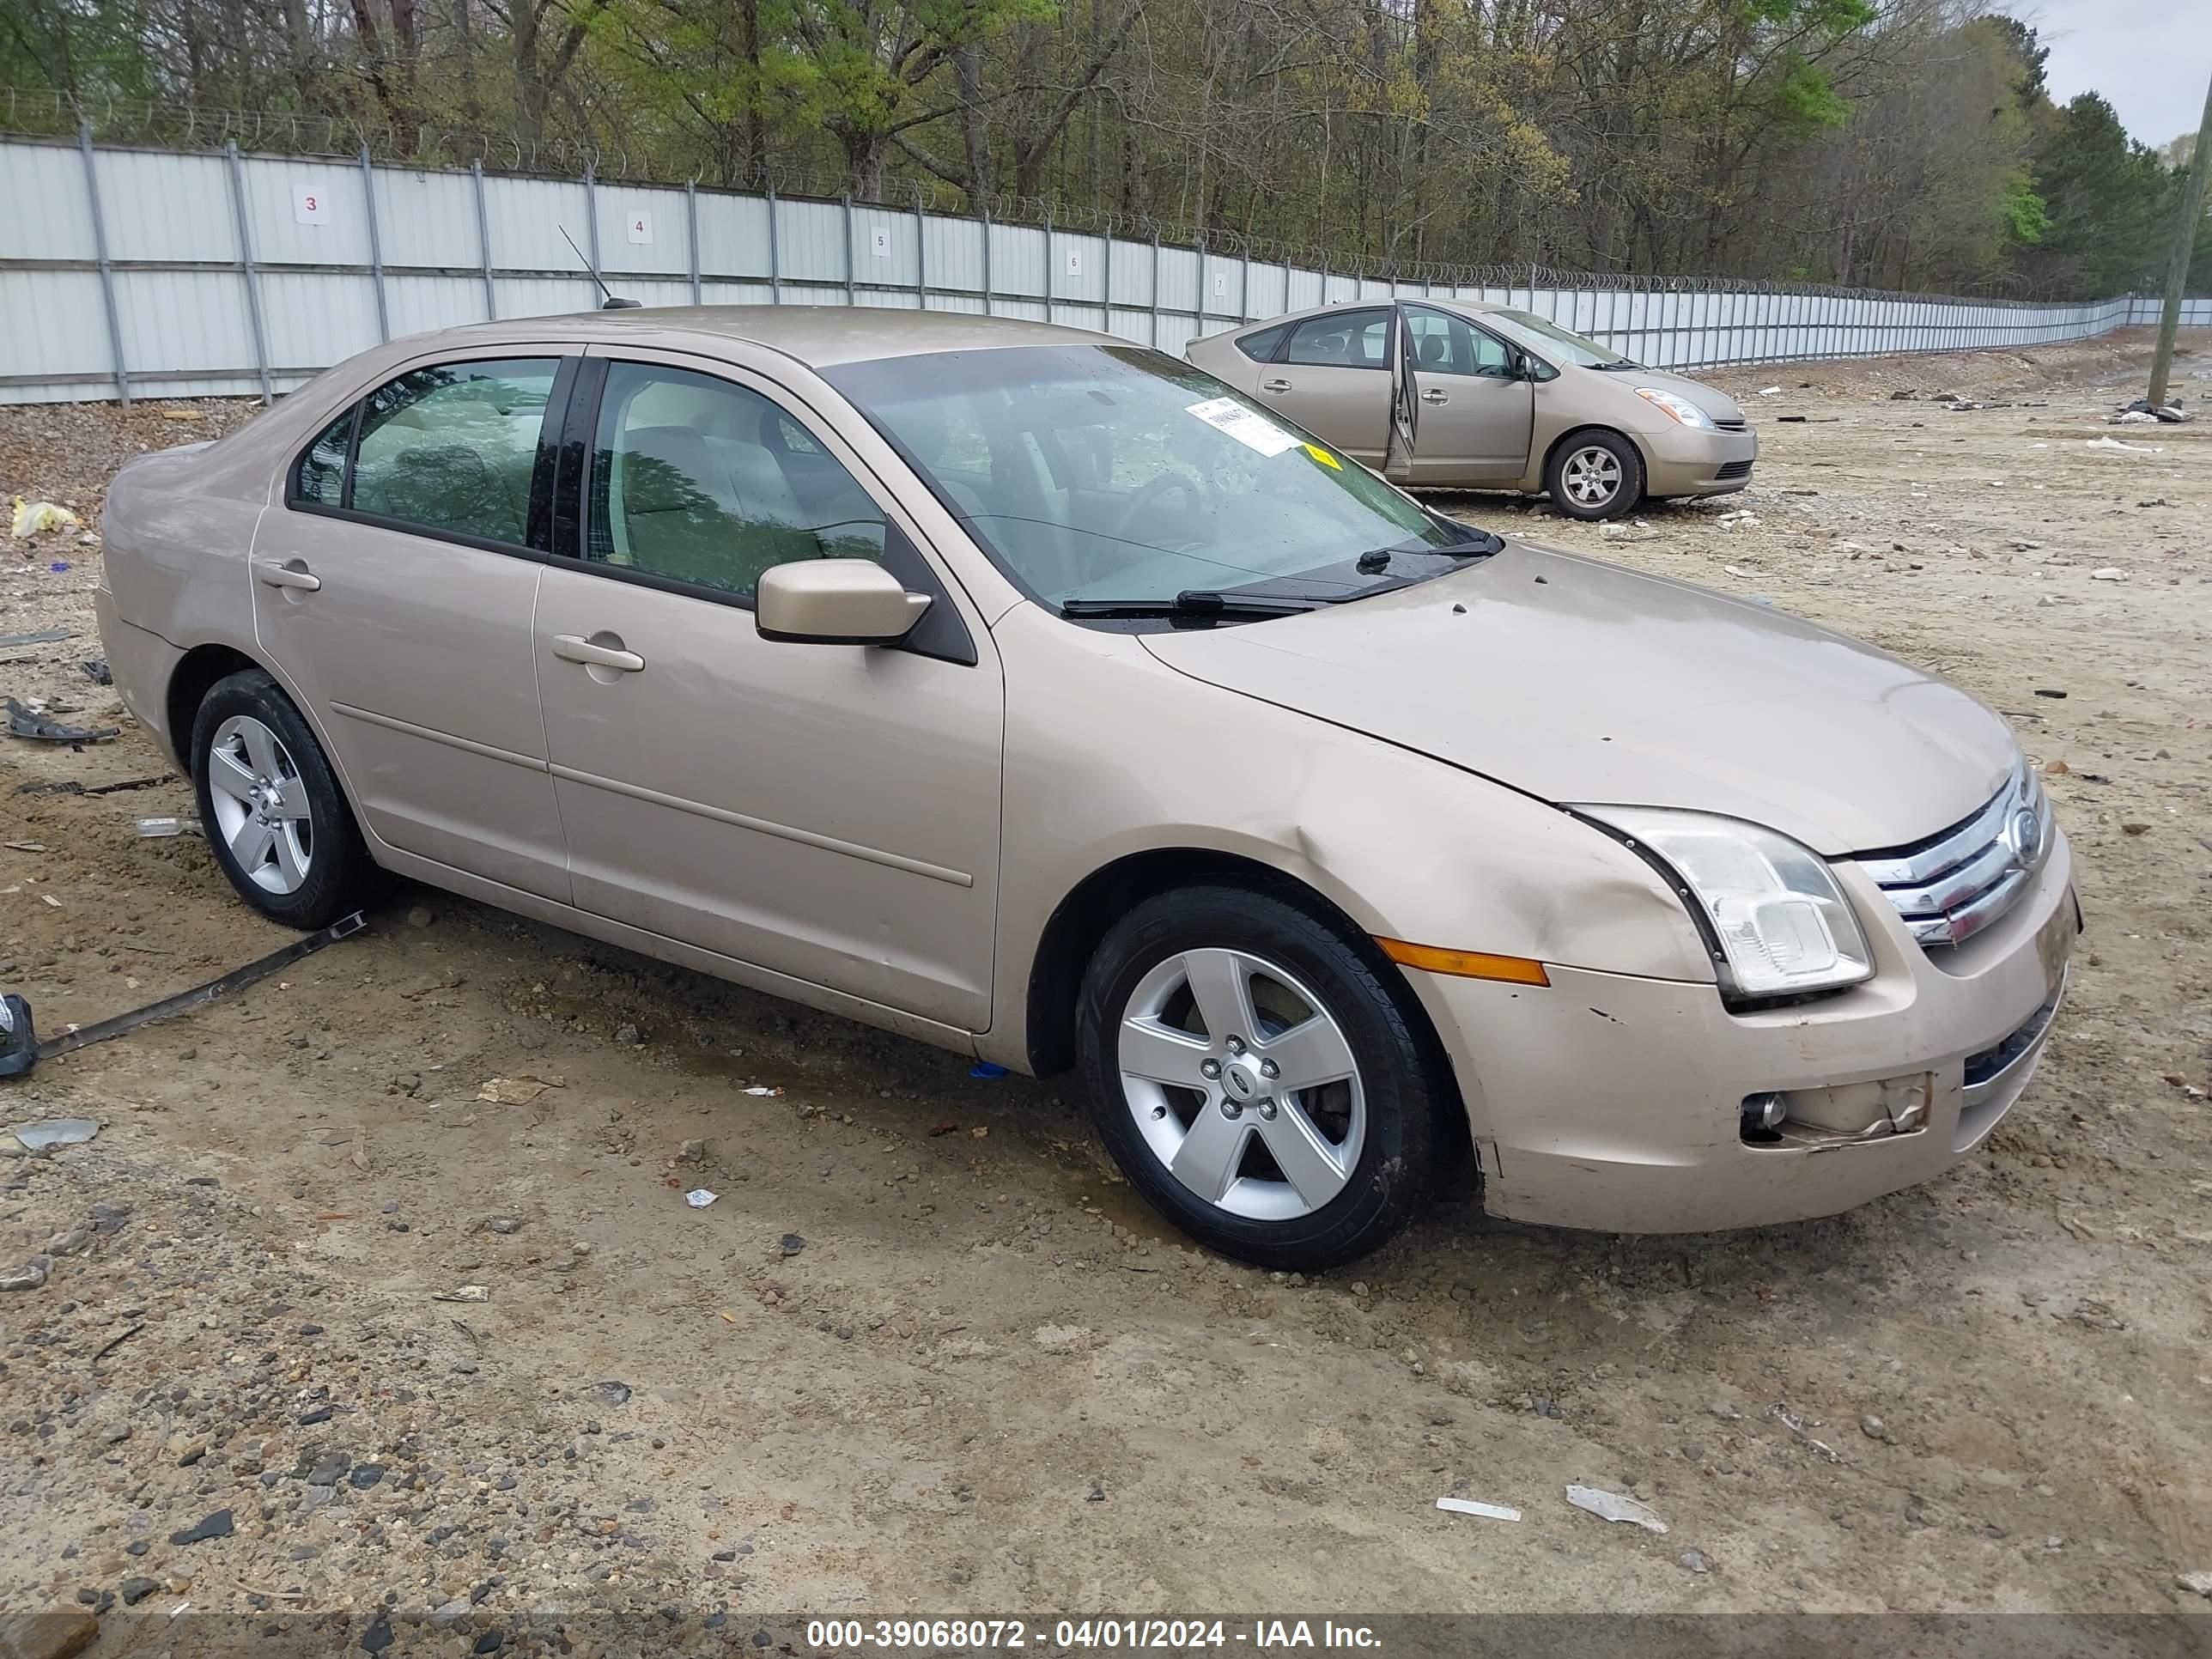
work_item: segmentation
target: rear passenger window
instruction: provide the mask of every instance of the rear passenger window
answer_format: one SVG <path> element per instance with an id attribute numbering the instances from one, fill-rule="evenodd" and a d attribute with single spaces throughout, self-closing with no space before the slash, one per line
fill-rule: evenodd
<path id="1" fill-rule="evenodd" d="M 378 389 L 362 404 L 349 506 L 355 510 L 423 528 L 518 545 L 526 544 L 532 477 L 537 465 L 540 434 L 557 366 L 556 359 L 498 359 L 444 364 L 410 372 Z"/>
<path id="2" fill-rule="evenodd" d="M 1387 367 L 1386 348 L 1391 313 L 1387 308 L 1322 314 L 1298 323 L 1291 334 L 1285 362 L 1296 365 L 1382 368 Z"/>
<path id="3" fill-rule="evenodd" d="M 293 471 L 291 501 L 331 507 L 342 507 L 345 463 L 351 440 L 356 407 L 349 407 L 328 426 L 300 458 Z"/>
<path id="4" fill-rule="evenodd" d="M 886 521 L 870 497 L 823 444 L 770 400 L 738 385 L 702 374 L 645 364 L 611 364 L 601 402 L 590 483 L 585 555 L 590 561 L 751 597 L 763 570 L 793 560 L 832 557 L 882 558 Z"/>
<path id="5" fill-rule="evenodd" d="M 1280 324 L 1242 336 L 1235 343 L 1238 349 L 1250 360 L 1264 362 L 1272 362 L 1285 334 L 1289 331 L 1290 324 Z"/>

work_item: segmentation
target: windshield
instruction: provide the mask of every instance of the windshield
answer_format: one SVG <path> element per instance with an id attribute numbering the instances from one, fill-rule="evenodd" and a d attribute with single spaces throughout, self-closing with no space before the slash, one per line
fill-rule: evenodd
<path id="1" fill-rule="evenodd" d="M 1616 350 L 1569 331 L 1534 313 L 1516 308 L 1503 308 L 1484 313 L 1485 321 L 1502 324 L 1527 337 L 1527 343 L 1549 356 L 1576 367 L 1606 368 L 1633 366 L 1630 360 Z"/>
<path id="2" fill-rule="evenodd" d="M 1180 596 L 1238 592 L 1323 603 L 1444 573 L 1462 559 L 1496 549 L 1494 538 L 1431 514 L 1346 456 L 1261 410 L 1200 369 L 1144 348 L 1073 343 L 906 356 L 827 368 L 824 376 L 868 416 L 1020 585 L 1046 604 L 1174 603 Z"/>

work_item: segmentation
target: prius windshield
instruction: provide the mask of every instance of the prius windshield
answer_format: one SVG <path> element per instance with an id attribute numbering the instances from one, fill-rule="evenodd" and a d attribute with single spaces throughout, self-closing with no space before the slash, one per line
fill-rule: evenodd
<path id="1" fill-rule="evenodd" d="M 1611 348 L 1567 330 L 1535 313 L 1516 308 L 1498 308 L 1485 313 L 1485 321 L 1504 325 L 1509 331 L 1519 333 L 1527 343 L 1547 356 L 1575 367 L 1606 369 L 1638 367 L 1630 359 Z"/>
<path id="2" fill-rule="evenodd" d="M 829 368 L 823 374 L 886 435 L 1008 573 L 1040 600 L 1074 614 L 1104 615 L 1109 605 L 1174 607 L 1190 601 L 1244 612 L 1262 603 L 1291 610 L 1344 600 L 1442 574 L 1497 548 L 1496 538 L 1429 512 L 1344 453 L 1274 417 L 1194 367 L 1144 348 L 1072 343 L 912 355 Z"/>

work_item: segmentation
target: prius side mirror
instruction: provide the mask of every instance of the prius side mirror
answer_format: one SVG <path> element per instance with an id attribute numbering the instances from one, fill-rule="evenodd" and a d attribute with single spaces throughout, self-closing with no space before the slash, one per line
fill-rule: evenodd
<path id="1" fill-rule="evenodd" d="M 759 579 L 755 611 L 757 629 L 762 638 L 780 642 L 880 645 L 903 640 L 933 602 L 930 595 L 908 592 L 884 566 L 867 559 L 835 558 L 797 561 L 769 568 Z"/>

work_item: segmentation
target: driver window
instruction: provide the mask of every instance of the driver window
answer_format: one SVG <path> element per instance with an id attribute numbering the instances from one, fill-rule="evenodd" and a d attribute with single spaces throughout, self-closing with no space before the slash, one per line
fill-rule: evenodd
<path id="1" fill-rule="evenodd" d="M 1510 378 L 1510 356 L 1503 343 L 1455 314 L 1419 307 L 1407 307 L 1407 313 L 1419 372 L 1425 374 L 1449 374 Z"/>
<path id="2" fill-rule="evenodd" d="M 882 558 L 884 517 L 843 465 L 795 419 L 759 393 L 709 375 L 649 364 L 611 364 L 600 405 L 590 482 L 585 556 L 592 562 L 667 577 L 750 598 L 766 568 L 793 560 L 831 557 Z"/>

